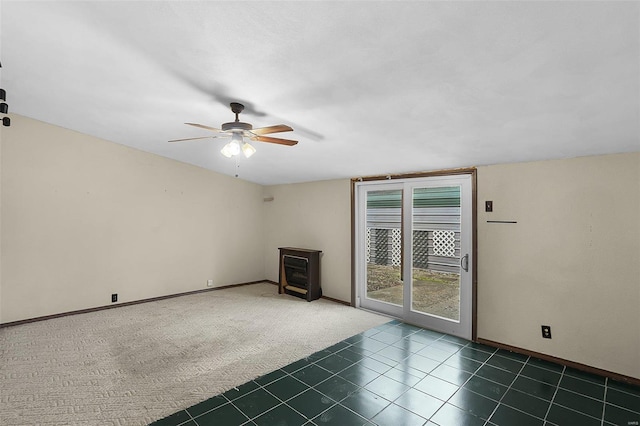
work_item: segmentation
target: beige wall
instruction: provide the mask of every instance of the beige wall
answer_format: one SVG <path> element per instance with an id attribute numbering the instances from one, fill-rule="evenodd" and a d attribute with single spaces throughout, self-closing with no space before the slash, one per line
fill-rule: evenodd
<path id="1" fill-rule="evenodd" d="M 494 200 L 493 213 L 478 212 L 478 337 L 519 347 L 634 377 L 640 378 L 640 153 L 482 167 L 478 167 L 478 200 L 481 207 L 486 200 Z M 541 339 L 541 324 L 552 326 L 552 340 Z M 486 220 L 515 220 L 518 224 L 487 224 Z"/>
<path id="2" fill-rule="evenodd" d="M 3 130 L 1 182 L 2 194 L 1 218 L 2 242 L 2 314 L 0 321 L 6 322 L 110 304 L 111 293 L 119 293 L 119 303 L 206 288 L 206 279 L 213 279 L 216 286 L 264 279 L 263 248 L 262 187 L 257 185 L 26 118 L 13 115 L 11 127 Z"/>
<path id="3" fill-rule="evenodd" d="M 265 271 L 267 279 L 278 281 L 278 247 L 289 246 L 322 250 L 321 261 L 321 283 L 323 295 L 348 302 L 351 298 L 350 272 L 351 268 L 351 245 L 350 180 L 344 179 L 308 183 L 281 185 L 265 187 L 265 198 L 273 197 L 274 201 L 264 202 L 265 224 Z"/>
<path id="4" fill-rule="evenodd" d="M 118 293 L 122 302 L 205 288 L 206 280 L 212 278 L 217 286 L 263 279 L 278 280 L 278 246 L 297 246 L 322 250 L 322 285 L 325 296 L 350 301 L 350 184 L 349 179 L 263 187 L 15 115 L 11 127 L 2 130 L 0 165 L 0 322 L 5 322 L 109 304 L 111 293 Z M 485 200 L 494 200 L 494 213 L 478 212 L 478 337 L 640 378 L 640 177 L 640 153 L 482 167 L 478 167 L 478 200 L 481 207 Z M 552 326 L 553 340 L 540 338 L 540 324 Z M 516 220 L 518 224 L 487 224 L 486 220 Z"/>
<path id="5" fill-rule="evenodd" d="M 0 125 L 0 259 L 1 261 L 2 255 L 2 225 L 1 227 L 2 219 L 2 141 L 4 126 Z M 0 260 L 0 323 L 2 322 L 2 265 Z"/>

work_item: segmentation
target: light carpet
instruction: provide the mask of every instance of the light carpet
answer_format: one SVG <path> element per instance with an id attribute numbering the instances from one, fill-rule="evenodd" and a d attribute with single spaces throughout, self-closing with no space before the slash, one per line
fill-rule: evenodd
<path id="1" fill-rule="evenodd" d="M 278 295 L 276 285 L 260 283 L 43 321 L 0 329 L 0 425 L 144 425 L 190 406 L 334 344 L 350 336 L 387 322 L 389 318 L 321 299 L 310 303 L 292 296 Z"/>

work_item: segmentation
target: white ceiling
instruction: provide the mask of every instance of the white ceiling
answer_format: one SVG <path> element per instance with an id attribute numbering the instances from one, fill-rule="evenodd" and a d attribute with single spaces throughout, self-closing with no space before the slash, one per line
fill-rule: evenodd
<path id="1" fill-rule="evenodd" d="M 1 85 L 7 91 L 9 111 L 234 176 L 236 163 L 218 153 L 225 141 L 212 139 L 170 144 L 169 139 L 206 136 L 208 132 L 182 124 L 191 121 L 217 127 L 234 118 L 227 103 L 238 100 L 248 107 L 240 118 L 258 127 L 282 123 L 293 126 L 295 132 L 271 135 L 300 140 L 294 148 L 257 142 L 254 157 L 240 160 L 239 178 L 263 184 L 276 184 L 632 151 L 640 151 L 640 2 L 398 2 L 178 2 L 130 1 L 18 2 L 1 0 Z"/>

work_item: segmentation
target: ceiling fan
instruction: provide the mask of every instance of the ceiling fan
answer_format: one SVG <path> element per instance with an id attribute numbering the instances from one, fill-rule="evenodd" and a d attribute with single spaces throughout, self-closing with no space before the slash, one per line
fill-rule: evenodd
<path id="1" fill-rule="evenodd" d="M 178 139 L 171 140 L 168 142 L 177 142 L 201 139 L 214 138 L 231 138 L 231 141 L 222 148 L 221 153 L 229 158 L 233 156 L 237 155 L 241 152 L 248 158 L 256 152 L 255 148 L 243 139 L 246 138 L 253 141 L 265 142 L 289 146 L 297 145 L 298 141 L 267 136 L 267 134 L 294 131 L 291 127 L 283 124 L 253 129 L 252 124 L 239 121 L 239 115 L 244 109 L 244 105 L 233 101 L 230 105 L 232 112 L 235 113 L 235 121 L 221 124 L 221 129 L 195 123 L 185 123 L 185 124 L 212 131 L 218 135 L 201 137 Z"/>

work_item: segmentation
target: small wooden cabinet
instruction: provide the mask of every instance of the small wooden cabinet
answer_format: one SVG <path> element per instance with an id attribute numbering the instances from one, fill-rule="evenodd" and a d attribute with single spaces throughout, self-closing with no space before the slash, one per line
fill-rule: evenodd
<path id="1" fill-rule="evenodd" d="M 279 252 L 279 294 L 285 293 L 292 295 L 311 301 L 320 298 L 322 294 L 320 283 L 320 250 L 316 250 L 288 247 L 280 247 Z"/>

